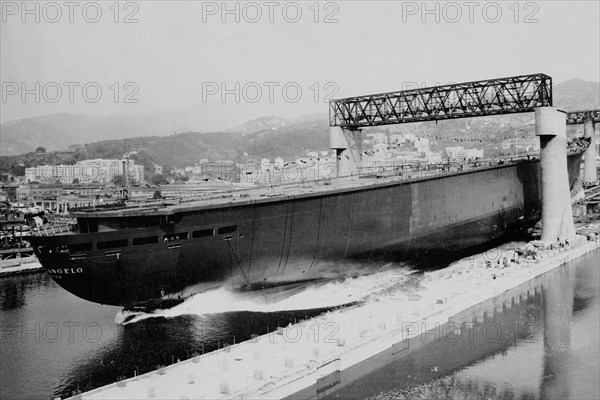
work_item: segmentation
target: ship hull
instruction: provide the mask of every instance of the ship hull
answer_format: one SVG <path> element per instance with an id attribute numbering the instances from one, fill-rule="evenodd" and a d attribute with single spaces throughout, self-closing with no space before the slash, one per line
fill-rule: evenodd
<path id="1" fill-rule="evenodd" d="M 449 254 L 500 238 L 538 222 L 540 215 L 540 161 L 531 161 L 506 166 L 366 188 L 358 188 L 268 202 L 228 206 L 183 213 L 175 223 L 144 228 L 66 235 L 34 237 L 33 244 L 42 264 L 53 278 L 67 290 L 82 298 L 98 303 L 135 307 L 183 299 L 195 293 L 224 285 L 237 289 L 250 289 L 310 280 L 335 278 L 369 273 L 389 261 L 423 267 L 437 255 Z M 72 251 L 90 245 L 89 250 L 81 252 Z M 143 238 L 152 238 L 152 243 L 143 244 Z M 177 239 L 164 241 L 165 234 Z M 112 243 L 110 248 L 99 243 Z"/>

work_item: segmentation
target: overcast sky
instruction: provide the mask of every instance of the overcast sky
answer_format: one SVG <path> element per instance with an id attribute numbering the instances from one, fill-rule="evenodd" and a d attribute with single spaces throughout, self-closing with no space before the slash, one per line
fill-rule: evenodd
<path id="1" fill-rule="evenodd" d="M 122 2 L 116 8 L 111 0 L 90 4 L 75 2 L 71 9 L 60 1 L 50 6 L 35 2 L 26 3 L 32 13 L 26 13 L 21 2 L 2 1 L 1 48 L 2 111 L 1 121 L 61 112 L 97 115 L 116 113 L 141 113 L 185 115 L 197 131 L 226 128 L 235 122 L 264 115 L 290 116 L 326 111 L 328 97 L 341 97 L 397 90 L 418 84 L 431 85 L 541 72 L 548 74 L 558 83 L 573 78 L 600 82 L 600 10 L 598 1 L 485 2 L 427 3 L 428 14 L 420 2 L 384 1 L 286 2 L 227 3 L 230 14 L 223 14 L 222 2 L 176 1 L 148 1 Z M 223 98 L 220 91 L 225 88 L 230 91 Z M 22 89 L 31 90 L 23 99 Z"/>

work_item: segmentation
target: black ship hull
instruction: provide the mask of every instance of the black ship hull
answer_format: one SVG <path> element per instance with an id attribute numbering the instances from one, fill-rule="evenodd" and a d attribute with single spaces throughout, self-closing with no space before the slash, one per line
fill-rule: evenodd
<path id="1" fill-rule="evenodd" d="M 177 213 L 163 223 L 153 226 L 84 233 L 33 237 L 32 241 L 42 265 L 61 286 L 79 297 L 98 303 L 134 307 L 181 300 L 195 293 L 224 285 L 250 289 L 297 282 L 357 275 L 370 272 L 368 267 L 386 259 L 420 266 L 433 254 L 450 253 L 491 241 L 535 223 L 540 218 L 540 161 L 526 161 L 455 174 L 400 181 L 362 188 L 356 187 L 303 196 L 290 196 L 259 202 L 248 202 Z"/>

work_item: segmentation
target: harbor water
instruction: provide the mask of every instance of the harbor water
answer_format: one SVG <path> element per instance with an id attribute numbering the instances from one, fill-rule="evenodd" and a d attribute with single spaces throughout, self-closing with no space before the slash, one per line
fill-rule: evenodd
<path id="1" fill-rule="evenodd" d="M 79 299 L 61 288 L 44 273 L 4 278 L 0 280 L 0 378 L 2 399 L 44 399 L 66 396 L 134 376 L 183 359 L 247 339 L 343 305 L 377 300 L 377 293 L 399 289 L 409 296 L 418 293 L 420 274 L 405 267 L 389 267 L 371 275 L 315 285 L 293 287 L 278 292 L 247 295 L 222 289 L 202 294 L 170 309 L 147 314 L 124 311 L 118 307 L 102 306 Z M 489 315 L 470 335 L 463 335 L 457 340 L 441 340 L 430 343 L 405 358 L 390 362 L 375 360 L 357 365 L 342 381 L 343 385 L 323 395 L 329 398 L 463 398 L 468 397 L 511 398 L 599 398 L 600 354 L 599 350 L 600 280 L 598 273 L 600 253 L 595 251 L 543 276 L 544 284 L 534 294 L 525 292 L 522 300 L 509 309 Z"/>

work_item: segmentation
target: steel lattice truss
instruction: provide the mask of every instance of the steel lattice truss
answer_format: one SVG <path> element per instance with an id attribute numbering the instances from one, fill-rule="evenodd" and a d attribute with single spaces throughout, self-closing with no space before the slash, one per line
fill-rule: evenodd
<path id="1" fill-rule="evenodd" d="M 567 124 L 570 125 L 582 124 L 587 121 L 591 121 L 596 123 L 600 122 L 600 109 L 595 110 L 587 110 L 567 112 Z"/>
<path id="2" fill-rule="evenodd" d="M 330 126 L 338 126 L 351 129 L 370 126 L 471 117 L 514 113 L 531 112 L 537 107 L 552 106 L 552 78 L 544 74 L 533 74 L 497 79 L 486 80 L 379 94 L 330 100 Z"/>

